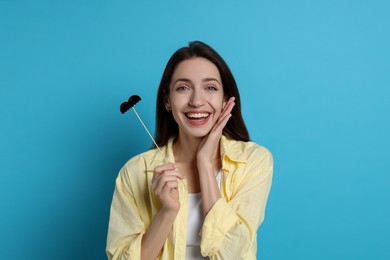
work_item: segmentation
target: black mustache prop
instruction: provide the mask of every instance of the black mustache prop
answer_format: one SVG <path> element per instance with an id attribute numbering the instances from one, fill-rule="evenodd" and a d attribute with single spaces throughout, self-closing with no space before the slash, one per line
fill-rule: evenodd
<path id="1" fill-rule="evenodd" d="M 160 153 L 163 157 L 165 162 L 168 163 L 168 162 L 164 155 L 160 149 L 156 142 L 150 133 L 146 126 L 137 112 L 134 106 L 137 103 L 141 100 L 141 97 L 137 95 L 133 95 L 127 100 L 129 101 L 123 102 L 120 106 L 120 112 L 123 114 L 129 110 L 129 109 L 133 109 L 134 112 L 137 117 L 141 123 L 151 139 Z"/>
<path id="2" fill-rule="evenodd" d="M 141 100 L 141 97 L 137 95 L 132 95 L 128 100 L 127 102 L 123 102 L 120 107 L 120 110 L 122 114 L 123 114 L 129 110 L 131 108 L 137 103 Z"/>

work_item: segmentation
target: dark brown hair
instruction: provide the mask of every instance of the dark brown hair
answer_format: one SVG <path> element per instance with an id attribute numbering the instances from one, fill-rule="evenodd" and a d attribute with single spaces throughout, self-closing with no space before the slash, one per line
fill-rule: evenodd
<path id="1" fill-rule="evenodd" d="M 167 111 L 165 107 L 165 101 L 168 94 L 169 96 L 169 85 L 173 74 L 178 64 L 183 61 L 195 57 L 200 57 L 205 58 L 214 64 L 218 69 L 221 77 L 225 98 L 228 99 L 233 96 L 235 97 L 235 105 L 231 113 L 232 115 L 224 129 L 223 134 L 232 139 L 243 141 L 249 141 L 249 135 L 241 114 L 241 103 L 238 88 L 235 80 L 227 64 L 217 52 L 205 43 L 199 41 L 189 42 L 188 46 L 179 49 L 172 55 L 167 64 L 163 73 L 157 93 L 156 110 L 156 122 L 155 137 L 156 143 L 160 146 L 166 145 L 169 139 L 178 135 L 179 131 L 178 126 L 172 115 L 172 113 Z"/>

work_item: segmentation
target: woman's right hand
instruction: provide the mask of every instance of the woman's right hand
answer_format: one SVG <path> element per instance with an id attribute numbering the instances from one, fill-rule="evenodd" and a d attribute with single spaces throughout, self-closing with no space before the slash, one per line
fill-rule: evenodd
<path id="1" fill-rule="evenodd" d="M 182 176 L 173 163 L 162 165 L 155 167 L 152 179 L 152 189 L 161 204 L 161 208 L 154 218 L 150 226 L 142 237 L 141 246 L 141 259 L 156 259 L 160 253 L 171 229 L 180 208 L 178 185 L 178 178 L 182 180 Z"/>
<path id="2" fill-rule="evenodd" d="M 168 164 L 157 166 L 154 170 L 152 181 L 152 187 L 154 192 L 156 196 L 160 201 L 162 205 L 161 211 L 168 213 L 177 213 L 180 208 L 179 196 L 178 187 L 178 183 L 177 178 L 182 179 L 183 177 L 174 164 Z"/>

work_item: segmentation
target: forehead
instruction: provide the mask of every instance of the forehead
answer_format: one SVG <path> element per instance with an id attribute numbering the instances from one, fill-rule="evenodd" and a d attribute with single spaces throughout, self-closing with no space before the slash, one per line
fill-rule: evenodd
<path id="1" fill-rule="evenodd" d="M 201 80 L 207 78 L 214 78 L 220 81 L 220 74 L 217 66 L 208 60 L 204 58 L 200 57 L 195 57 L 183 61 L 178 64 L 172 76 L 172 81 L 181 78 L 185 78 L 191 80 Z"/>

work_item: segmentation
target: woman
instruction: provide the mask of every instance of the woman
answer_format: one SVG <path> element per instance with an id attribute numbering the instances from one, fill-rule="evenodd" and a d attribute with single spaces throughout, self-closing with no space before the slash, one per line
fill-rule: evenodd
<path id="1" fill-rule="evenodd" d="M 239 93 L 233 76 L 224 60 L 210 46 L 198 41 L 191 43 L 175 52 L 168 62 L 162 77 L 157 94 L 156 133 L 156 142 L 161 148 L 162 154 L 156 149 L 152 149 L 129 160 L 121 170 L 117 179 L 112 203 L 107 243 L 107 254 L 110 259 L 224 259 L 230 260 L 245 259 L 256 259 L 256 236 L 258 228 L 263 220 L 266 203 L 271 186 L 273 166 L 272 156 L 267 149 L 249 141 L 249 136 L 242 118 Z"/>

